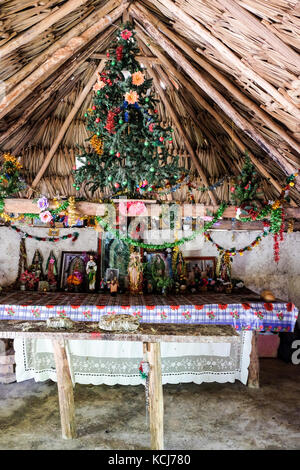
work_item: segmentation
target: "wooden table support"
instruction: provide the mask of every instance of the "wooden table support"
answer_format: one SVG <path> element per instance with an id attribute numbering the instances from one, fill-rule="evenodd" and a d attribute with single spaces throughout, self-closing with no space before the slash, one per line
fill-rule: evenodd
<path id="1" fill-rule="evenodd" d="M 248 387 L 257 389 L 260 387 L 259 380 L 259 362 L 258 349 L 257 345 L 258 335 L 256 331 L 252 331 L 252 341 L 250 359 L 249 369 L 248 382 Z"/>
<path id="2" fill-rule="evenodd" d="M 75 418 L 75 411 L 73 389 L 73 385 L 69 368 L 67 356 L 63 340 L 57 339 L 59 340 L 52 340 L 53 349 L 56 367 L 59 402 L 62 432 L 62 437 L 65 439 L 72 439 L 76 437 Z"/>
<path id="3" fill-rule="evenodd" d="M 151 449 L 154 450 L 164 450 L 163 421 L 164 414 L 163 399 L 163 389 L 162 385 L 161 362 L 160 343 L 154 343 L 148 342 L 144 344 L 144 349 L 150 368 L 148 380 L 149 380 L 149 413 L 150 427 Z"/>

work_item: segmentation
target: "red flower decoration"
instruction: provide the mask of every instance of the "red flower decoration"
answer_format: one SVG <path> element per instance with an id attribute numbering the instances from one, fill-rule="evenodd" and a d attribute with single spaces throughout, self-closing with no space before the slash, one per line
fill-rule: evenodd
<path id="1" fill-rule="evenodd" d="M 122 31 L 121 34 L 122 39 L 127 40 L 132 36 L 132 32 L 126 29 Z"/>
<path id="2" fill-rule="evenodd" d="M 286 304 L 287 311 L 290 312 L 294 309 L 294 304 L 290 302 Z"/>
<path id="3" fill-rule="evenodd" d="M 264 303 L 264 308 L 268 311 L 273 311 L 273 304 L 271 303 Z"/>
<path id="4" fill-rule="evenodd" d="M 172 305 L 170 306 L 171 310 L 178 310 L 179 308 L 179 306 L 177 305 Z"/>
<path id="5" fill-rule="evenodd" d="M 73 309 L 77 309 L 81 306 L 79 305 L 71 305 L 71 308 Z"/>
<path id="6" fill-rule="evenodd" d="M 121 309 L 128 309 L 131 307 L 129 306 L 121 306 Z"/>
<path id="7" fill-rule="evenodd" d="M 46 308 L 51 309 L 55 307 L 52 305 L 46 305 Z"/>
<path id="8" fill-rule="evenodd" d="M 97 309 L 101 310 L 105 308 L 105 306 L 96 306 Z"/>
<path id="9" fill-rule="evenodd" d="M 252 307 L 247 303 L 242 303 L 242 305 L 243 309 L 248 310 Z"/>
<path id="10" fill-rule="evenodd" d="M 146 309 L 149 310 L 154 310 L 155 308 L 155 306 L 146 306 Z"/>
<path id="11" fill-rule="evenodd" d="M 195 309 L 198 310 L 202 310 L 204 306 L 205 305 L 195 305 Z"/>
<path id="12" fill-rule="evenodd" d="M 228 304 L 219 304 L 219 308 L 222 310 L 225 310 L 227 308 Z"/>

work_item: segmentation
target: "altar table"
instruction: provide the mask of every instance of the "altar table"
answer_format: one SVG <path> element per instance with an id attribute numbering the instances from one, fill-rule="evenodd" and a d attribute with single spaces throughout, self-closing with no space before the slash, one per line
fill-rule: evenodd
<path id="1" fill-rule="evenodd" d="M 57 381 L 62 429 L 62 434 L 65 439 L 77 437 L 75 428 L 73 386 L 64 342 L 68 340 L 117 341 L 127 342 L 134 341 L 143 343 L 145 358 L 149 365 L 149 411 L 151 446 L 154 450 L 163 449 L 163 393 L 161 375 L 160 342 L 195 343 L 224 342 L 233 344 L 239 340 L 239 335 L 232 326 L 226 325 L 196 325 L 160 324 L 141 324 L 136 332 L 117 333 L 100 330 L 97 323 L 87 322 L 76 322 L 71 331 L 66 330 L 48 329 L 45 321 L 35 321 L 27 322 L 15 320 L 1 320 L 0 325 L 0 338 L 17 338 L 21 337 L 37 339 L 42 338 L 52 339 L 57 375 Z"/>
<path id="2" fill-rule="evenodd" d="M 200 294 L 170 295 L 138 295 L 122 294 L 112 297 L 108 294 L 59 293 L 48 293 L 13 291 L 0 296 L 0 319 L 44 320 L 52 316 L 67 316 L 76 321 L 98 321 L 103 314 L 130 313 L 144 323 L 206 324 L 211 325 L 228 324 L 234 327 L 240 334 L 240 342 L 230 346 L 226 343 L 215 345 L 211 343 L 203 345 L 193 343 L 188 345 L 162 342 L 162 383 L 169 383 L 215 381 L 220 382 L 240 380 L 243 384 L 247 383 L 249 361 L 253 331 L 293 331 L 299 310 L 291 303 L 282 301 L 270 303 L 262 302 L 258 295 L 247 289 L 241 289 L 232 294 L 208 292 Z M 144 383 L 138 373 L 138 367 L 142 354 L 141 343 L 100 343 L 73 341 L 67 345 L 67 350 L 73 382 L 114 385 L 115 383 L 134 385 Z M 51 341 L 43 339 L 33 340 L 20 338 L 15 341 L 16 357 L 16 375 L 18 381 L 33 378 L 37 380 L 57 379 Z"/>

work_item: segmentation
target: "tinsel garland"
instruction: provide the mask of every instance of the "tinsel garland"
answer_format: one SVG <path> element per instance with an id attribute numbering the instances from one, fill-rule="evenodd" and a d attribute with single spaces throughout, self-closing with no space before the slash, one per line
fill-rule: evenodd
<path id="1" fill-rule="evenodd" d="M 218 250 L 219 252 L 223 252 L 229 255 L 230 256 L 234 256 L 238 254 L 241 256 L 247 251 L 251 251 L 253 247 L 257 246 L 261 241 L 264 236 L 265 238 L 268 234 L 269 236 L 269 231 L 264 230 L 261 234 L 256 237 L 253 242 L 243 248 L 239 249 L 237 249 L 234 247 L 227 249 L 222 246 L 218 244 L 214 241 L 209 233 L 205 232 L 204 235 L 207 241 L 211 242 Z"/>
<path id="2" fill-rule="evenodd" d="M 64 235 L 59 237 L 40 237 L 28 234 L 29 233 L 25 232 L 17 227 L 13 225 L 9 226 L 18 233 L 21 233 L 24 238 L 28 238 L 33 239 L 38 241 L 57 242 L 61 240 L 64 240 L 72 238 L 73 243 L 74 242 L 78 239 L 79 235 L 79 233 L 78 232 L 74 232 L 71 234 Z"/>
<path id="3" fill-rule="evenodd" d="M 202 233 L 203 233 L 210 229 L 222 216 L 227 206 L 224 202 L 220 206 L 212 221 L 208 222 L 200 229 L 195 231 L 192 235 L 188 237 L 184 237 L 174 242 L 166 242 L 163 244 L 153 244 L 145 243 L 139 240 L 135 240 L 129 237 L 124 236 L 117 230 L 113 228 L 106 222 L 104 218 L 107 217 L 107 213 L 104 217 L 96 216 L 95 218 L 105 231 L 109 231 L 111 233 L 117 238 L 131 245 L 141 247 L 145 249 L 154 249 L 163 250 L 169 248 L 173 248 L 192 240 Z"/>
<path id="4" fill-rule="evenodd" d="M 96 135 L 95 135 L 91 138 L 90 143 L 97 154 L 100 156 L 103 154 L 103 141 Z"/>

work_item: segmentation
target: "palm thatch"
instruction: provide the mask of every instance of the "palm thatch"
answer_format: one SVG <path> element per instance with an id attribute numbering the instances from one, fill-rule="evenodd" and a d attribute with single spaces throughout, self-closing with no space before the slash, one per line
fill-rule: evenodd
<path id="1" fill-rule="evenodd" d="M 193 191 L 195 201 L 207 204 L 229 201 L 230 179 L 241 169 L 245 148 L 263 179 L 263 188 L 267 198 L 273 199 L 279 192 L 286 175 L 298 169 L 300 161 L 300 13 L 298 0 L 144 0 L 128 2 L 119 0 L 46 0 L 39 2 L 32 0 L 0 0 L 0 152 L 8 151 L 21 156 L 26 182 L 35 188 L 29 195 L 43 194 L 49 197 L 75 195 L 72 173 L 78 145 L 85 146 L 88 135 L 85 126 L 84 114 L 91 104 L 91 93 L 86 94 L 77 107 L 78 101 L 93 78 L 96 69 L 106 57 L 105 53 L 119 24 L 129 18 L 135 25 L 140 48 L 148 75 L 153 79 L 154 89 L 160 102 L 159 111 L 163 125 L 171 124 L 175 130 L 171 151 L 180 156 L 180 163 L 194 174 L 194 182 L 200 186 L 212 185 L 224 176 L 228 177 L 223 185 L 211 191 Z M 167 197 L 183 202 L 189 201 L 188 188 L 182 187 Z M 292 203 L 296 206 L 300 201 L 300 184 L 296 181 L 296 187 L 291 191 Z M 104 195 L 96 193 L 93 197 L 83 189 L 79 196 L 96 200 Z M 58 135 L 59 141 L 53 150 Z"/>

